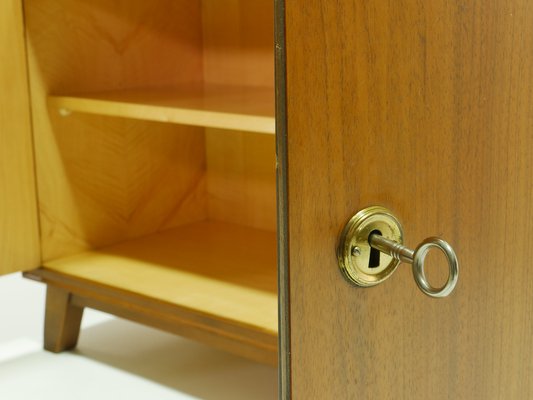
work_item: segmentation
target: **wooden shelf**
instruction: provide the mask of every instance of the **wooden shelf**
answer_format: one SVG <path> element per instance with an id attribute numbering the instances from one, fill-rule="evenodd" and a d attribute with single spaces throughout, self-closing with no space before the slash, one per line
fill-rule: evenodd
<path id="1" fill-rule="evenodd" d="M 104 248 L 45 263 L 43 268 L 30 272 L 26 276 L 64 288 L 84 299 L 81 305 L 99 308 L 98 303 L 113 305 L 102 310 L 129 317 L 128 312 L 136 308 L 146 308 L 147 318 L 154 318 L 153 305 L 145 302 L 157 302 L 161 321 L 173 319 L 173 323 L 163 324 L 149 320 L 150 324 L 162 327 L 180 325 L 185 329 L 171 330 L 216 346 L 219 339 L 225 337 L 237 346 L 237 353 L 247 352 L 246 356 L 274 364 L 276 359 L 278 322 L 277 300 L 276 238 L 274 233 L 230 224 L 214 222 L 201 222 Z M 243 343 L 252 348 L 260 348 L 260 354 L 252 354 Z M 228 351 L 228 344 L 217 345 Z M 131 318 L 146 323 L 144 318 Z M 136 309 L 135 315 L 143 314 Z"/>
<path id="2" fill-rule="evenodd" d="M 200 86 L 192 86 L 176 88 L 129 90 L 78 95 L 49 95 L 49 105 L 59 110 L 63 115 L 67 115 L 71 112 L 79 112 L 110 116 L 216 128 L 237 130 L 271 134 L 275 134 L 274 101 L 274 92 L 272 88 L 223 86 L 219 85 L 211 85 L 206 87 Z"/>

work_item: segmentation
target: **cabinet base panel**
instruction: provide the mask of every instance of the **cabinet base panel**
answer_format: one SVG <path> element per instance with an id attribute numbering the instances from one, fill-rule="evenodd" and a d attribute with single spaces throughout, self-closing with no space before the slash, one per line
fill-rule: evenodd
<path id="1" fill-rule="evenodd" d="M 23 274 L 27 278 L 48 284 L 47 293 L 45 328 L 45 349 L 56 353 L 74 348 L 77 342 L 83 310 L 86 307 L 112 314 L 119 317 L 167 331 L 258 362 L 273 366 L 277 366 L 277 335 L 251 331 L 246 334 L 242 327 L 218 322 L 199 315 L 195 318 L 191 317 L 191 312 L 184 313 L 179 307 L 134 293 L 72 277 L 46 268 L 40 268 Z"/>

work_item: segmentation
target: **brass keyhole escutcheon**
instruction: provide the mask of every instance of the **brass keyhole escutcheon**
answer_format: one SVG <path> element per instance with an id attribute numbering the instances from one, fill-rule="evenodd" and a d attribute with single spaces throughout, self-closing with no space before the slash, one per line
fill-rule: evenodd
<path id="1" fill-rule="evenodd" d="M 400 223 L 387 208 L 379 206 L 372 206 L 360 211 L 350 219 L 342 231 L 337 252 L 338 261 L 341 270 L 348 281 L 358 286 L 368 287 L 376 285 L 387 279 L 395 270 L 400 262 L 389 255 L 380 252 L 372 248 L 369 243 L 369 238 L 372 233 L 378 233 L 385 238 L 403 245 L 403 231 Z"/>
<path id="2" fill-rule="evenodd" d="M 389 210 L 380 206 L 372 206 L 360 211 L 348 221 L 341 234 L 337 250 L 338 264 L 343 274 L 348 281 L 357 286 L 368 287 L 376 285 L 382 282 L 392 275 L 401 261 L 412 265 L 413 277 L 420 290 L 425 294 L 434 298 L 441 298 L 449 296 L 453 291 L 457 283 L 459 274 L 459 264 L 455 252 L 449 243 L 438 237 L 429 237 L 424 240 L 413 250 L 403 245 L 403 231 L 400 223 Z M 425 260 L 428 252 L 433 249 L 439 250 L 445 255 L 448 262 L 448 279 L 442 287 L 435 287 L 428 281 L 425 271 Z"/>

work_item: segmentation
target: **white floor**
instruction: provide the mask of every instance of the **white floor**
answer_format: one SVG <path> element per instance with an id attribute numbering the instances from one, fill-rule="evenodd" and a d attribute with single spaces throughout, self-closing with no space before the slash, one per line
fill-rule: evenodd
<path id="1" fill-rule="evenodd" d="M 177 399 L 234 400 L 264 400 L 277 398 L 277 369 L 254 363 L 160 331 L 91 310 L 85 311 L 79 343 L 76 351 L 56 355 L 42 350 L 42 338 L 45 286 L 25 279 L 19 274 L 0 277 L 0 400 L 77 399 L 118 399 L 122 396 L 130 400 L 144 399 L 157 400 Z"/>

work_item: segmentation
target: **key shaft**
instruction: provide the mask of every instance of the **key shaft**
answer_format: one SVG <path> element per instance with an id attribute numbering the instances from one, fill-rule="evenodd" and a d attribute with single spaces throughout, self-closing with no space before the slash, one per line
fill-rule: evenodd
<path id="1" fill-rule="evenodd" d="M 394 241 L 387 239 L 381 235 L 376 233 L 372 233 L 369 238 L 369 243 L 371 247 L 392 257 L 397 260 L 411 264 L 413 264 L 414 258 L 414 251 Z"/>

